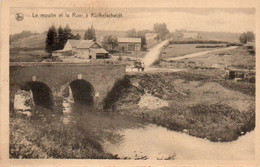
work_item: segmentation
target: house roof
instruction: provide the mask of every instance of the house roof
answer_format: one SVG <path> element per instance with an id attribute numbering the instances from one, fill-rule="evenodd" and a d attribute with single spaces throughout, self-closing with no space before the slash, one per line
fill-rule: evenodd
<path id="1" fill-rule="evenodd" d="M 90 50 L 96 53 L 105 53 L 103 54 L 108 53 L 105 49 L 101 48 L 91 48 Z"/>
<path id="2" fill-rule="evenodd" d="M 95 42 L 91 40 L 78 40 L 68 39 L 68 41 L 71 45 L 73 48 L 90 48 Z"/>
<path id="3" fill-rule="evenodd" d="M 52 51 L 55 53 L 61 53 L 65 52 L 72 51 L 71 49 L 69 50 L 58 50 Z"/>
<path id="4" fill-rule="evenodd" d="M 67 43 L 68 42 L 69 42 L 73 48 L 77 47 L 80 42 L 80 40 L 76 40 L 68 39 Z"/>
<path id="5" fill-rule="evenodd" d="M 118 38 L 118 42 L 121 43 L 119 42 L 124 43 L 141 43 L 141 38 Z"/>
<path id="6" fill-rule="evenodd" d="M 77 47 L 78 48 L 90 48 L 95 42 L 91 40 L 80 40 L 80 42 Z"/>

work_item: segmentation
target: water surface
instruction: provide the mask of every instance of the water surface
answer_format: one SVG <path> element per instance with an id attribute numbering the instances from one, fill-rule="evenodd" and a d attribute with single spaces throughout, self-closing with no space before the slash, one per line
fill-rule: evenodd
<path id="1" fill-rule="evenodd" d="M 168 159 L 191 160 L 250 160 L 254 159 L 254 131 L 242 136 L 237 140 L 232 142 L 212 142 L 208 140 L 199 138 L 180 132 L 176 132 L 154 124 L 147 123 L 142 120 L 121 115 L 114 113 L 109 113 L 97 111 L 94 109 L 77 104 L 73 104 L 66 109 L 70 111 L 65 113 L 64 117 L 68 124 L 71 121 L 76 121 L 81 128 L 92 133 L 92 137 L 99 141 L 103 147 L 105 151 L 109 152 L 115 155 L 117 154 L 120 158 L 143 159 L 151 159 L 155 160 Z"/>

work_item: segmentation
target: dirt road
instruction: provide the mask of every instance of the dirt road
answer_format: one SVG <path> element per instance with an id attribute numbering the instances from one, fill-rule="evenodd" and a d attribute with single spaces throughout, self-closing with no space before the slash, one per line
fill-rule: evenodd
<path id="1" fill-rule="evenodd" d="M 145 56 L 142 61 L 143 61 L 146 67 L 150 67 L 148 66 L 152 65 L 153 62 L 159 58 L 160 51 L 163 46 L 164 45 L 169 41 L 167 40 L 166 40 L 162 42 L 150 49 L 148 53 Z"/>
<path id="2" fill-rule="evenodd" d="M 196 57 L 205 55 L 212 52 L 221 51 L 226 50 L 233 49 L 237 48 L 237 46 L 233 46 L 231 47 L 223 48 L 214 50 L 206 51 L 199 52 L 185 55 L 184 56 L 169 58 L 165 59 L 169 61 L 172 60 L 179 60 L 183 59 Z"/>

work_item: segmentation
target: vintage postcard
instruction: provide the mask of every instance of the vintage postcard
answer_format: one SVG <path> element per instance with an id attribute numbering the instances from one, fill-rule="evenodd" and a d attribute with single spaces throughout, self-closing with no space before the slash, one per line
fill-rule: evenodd
<path id="1" fill-rule="evenodd" d="M 257 166 L 259 143 L 256 128 L 257 114 L 256 85 L 257 2 L 242 3 L 211 4 L 207 1 L 199 1 L 201 6 L 191 3 L 187 5 L 166 1 L 164 6 L 157 6 L 157 1 L 131 2 L 123 1 L 125 5 L 115 5 L 118 1 L 111 2 L 103 1 L 73 1 L 69 2 L 55 1 L 38 2 L 22 1 L 2 2 L 1 53 L 1 137 L 1 162 L 3 166 L 24 166 L 47 165 L 64 166 L 68 165 L 105 166 L 150 166 L 219 165 L 242 166 Z"/>

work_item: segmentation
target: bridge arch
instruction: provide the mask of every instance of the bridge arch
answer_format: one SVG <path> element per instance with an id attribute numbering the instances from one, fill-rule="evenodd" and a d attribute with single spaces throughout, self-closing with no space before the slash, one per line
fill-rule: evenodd
<path id="1" fill-rule="evenodd" d="M 36 81 L 31 81 L 23 83 L 22 83 L 16 86 L 16 89 L 12 90 L 13 92 L 12 91 L 13 96 L 9 98 L 13 98 L 12 100 L 13 106 L 16 101 L 15 96 L 19 91 L 17 90 L 31 91 L 32 93 L 32 98 L 33 102 L 36 106 L 40 106 L 44 108 L 52 110 L 54 105 L 53 96 L 53 94 L 49 86 L 46 84 L 42 82 Z"/>
<path id="2" fill-rule="evenodd" d="M 68 88 L 70 88 L 74 102 L 75 103 L 79 103 L 90 106 L 90 105 L 94 105 L 94 101 L 95 91 L 93 86 L 89 81 L 82 79 L 77 79 L 70 82 L 64 87 L 63 88 L 62 92 L 66 92 L 63 94 L 68 94 Z"/>
<path id="3" fill-rule="evenodd" d="M 114 103 L 118 101 L 121 97 L 123 95 L 123 91 L 132 87 L 132 84 L 129 78 L 125 76 L 125 77 L 122 78 L 117 80 L 114 84 L 114 85 L 110 91 L 104 99 L 103 101 L 104 105 L 104 109 L 113 109 Z"/>

